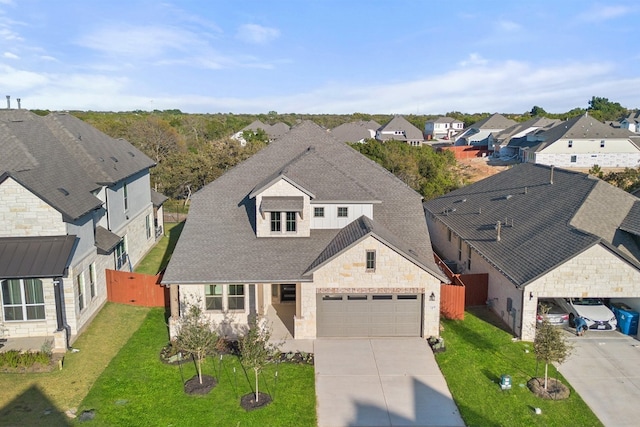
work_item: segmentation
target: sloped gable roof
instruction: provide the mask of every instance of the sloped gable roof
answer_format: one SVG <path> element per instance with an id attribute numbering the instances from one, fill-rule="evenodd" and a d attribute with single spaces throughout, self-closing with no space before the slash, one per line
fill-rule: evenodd
<path id="1" fill-rule="evenodd" d="M 337 140 L 341 142 L 358 142 L 365 139 L 375 137 L 375 131 L 381 127 L 376 121 L 358 121 L 356 122 L 345 123 L 336 127 L 330 131 L 331 135 Z"/>
<path id="2" fill-rule="evenodd" d="M 398 140 L 423 140 L 424 138 L 421 130 L 416 127 L 400 115 L 396 115 L 390 122 L 380 128 L 380 132 L 385 131 L 404 131 L 404 137 L 400 135 L 391 135 L 381 134 L 380 137 L 385 140 L 395 139 Z"/>
<path id="3" fill-rule="evenodd" d="M 505 129 L 514 125 L 518 123 L 513 120 L 509 119 L 498 113 L 494 113 L 494 114 L 473 124 L 468 128 L 473 129 Z"/>
<path id="4" fill-rule="evenodd" d="M 515 136 L 525 136 L 523 135 L 518 135 L 529 130 L 532 132 L 542 127 L 545 127 L 559 122 L 559 120 L 542 117 L 535 117 L 533 118 L 521 123 L 517 123 L 501 131 L 494 134 L 495 139 L 502 142 L 509 141 Z"/>
<path id="5" fill-rule="evenodd" d="M 585 114 L 581 115 L 560 123 L 554 126 L 541 134 L 541 137 L 548 146 L 556 141 L 563 139 L 595 139 L 618 138 L 629 138 L 634 134 L 629 130 L 611 127 Z"/>
<path id="6" fill-rule="evenodd" d="M 102 202 L 92 194 L 102 185 L 115 182 L 154 165 L 153 161 L 124 140 L 116 140 L 109 137 L 76 118 L 64 113 L 51 113 L 43 118 L 25 110 L 0 110 L 0 174 L 5 173 L 60 212 L 65 218 L 73 220 L 101 206 Z"/>
<path id="7" fill-rule="evenodd" d="M 356 197 L 379 201 L 373 205 L 373 218 L 415 253 L 414 257 L 436 275 L 441 274 L 434 262 L 420 196 L 389 172 L 343 143 L 338 142 L 316 124 L 306 121 L 293 128 L 285 135 L 200 190 L 193 197 L 189 216 L 163 279 L 163 283 L 283 283 L 287 281 L 308 281 L 304 273 L 339 233 L 340 229 L 312 229 L 309 237 L 271 238 L 257 238 L 254 228 L 256 211 L 255 199 L 249 196 L 284 169 L 291 178 L 323 200 L 347 197 L 351 200 Z"/>
<path id="8" fill-rule="evenodd" d="M 361 216 L 339 231 L 334 238 L 313 262 L 304 274 L 307 275 L 321 267 L 343 252 L 368 236 L 372 236 L 402 255 L 407 259 L 417 264 L 422 268 L 428 268 L 421 264 L 419 260 L 414 257 L 411 250 L 406 248 L 402 241 L 379 224 L 365 216 Z M 441 280 L 446 280 L 442 274 Z"/>
<path id="9" fill-rule="evenodd" d="M 551 185 L 551 167 L 526 163 L 517 165 L 508 170 L 425 203 L 426 211 L 446 225 L 513 282 L 517 285 L 525 285 L 592 246 L 602 243 L 639 267 L 639 251 L 633 240 L 619 234 L 618 227 L 631 208 L 628 198 L 633 197 L 606 183 L 585 174 L 555 168 Z M 599 226 L 587 226 L 588 222 L 616 208 L 621 210 Z M 497 241 L 497 222 L 501 222 L 500 241 Z M 613 204 L 599 206 L 607 201 Z"/>

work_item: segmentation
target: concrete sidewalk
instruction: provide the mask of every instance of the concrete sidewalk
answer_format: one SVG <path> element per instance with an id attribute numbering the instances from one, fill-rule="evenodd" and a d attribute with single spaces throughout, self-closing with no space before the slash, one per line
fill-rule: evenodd
<path id="1" fill-rule="evenodd" d="M 372 426 L 465 426 L 431 350 L 425 340 L 418 338 L 375 338 L 371 339 L 317 339 L 314 344 L 318 426 L 323 427 Z"/>

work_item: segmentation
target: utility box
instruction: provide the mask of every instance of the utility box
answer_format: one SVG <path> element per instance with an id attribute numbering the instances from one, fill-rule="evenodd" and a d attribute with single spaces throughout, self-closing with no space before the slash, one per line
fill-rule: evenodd
<path id="1" fill-rule="evenodd" d="M 636 335 L 638 332 L 638 326 L 640 315 L 639 313 L 635 311 L 630 307 L 623 303 L 612 303 L 611 308 L 616 317 L 617 322 L 621 332 L 627 335 Z"/>
<path id="2" fill-rule="evenodd" d="M 500 381 L 500 386 L 502 390 L 507 390 L 511 389 L 511 379 L 510 375 L 502 375 Z"/>

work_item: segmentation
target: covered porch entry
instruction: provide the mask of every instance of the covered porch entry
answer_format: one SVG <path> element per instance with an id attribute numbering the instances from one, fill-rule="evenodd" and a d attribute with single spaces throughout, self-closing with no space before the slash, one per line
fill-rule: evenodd
<path id="1" fill-rule="evenodd" d="M 300 319 L 300 302 L 298 297 L 299 293 L 299 284 L 293 283 L 280 283 L 276 284 L 267 284 L 263 287 L 264 291 L 264 314 L 272 329 L 272 338 L 279 340 L 289 340 L 295 338 L 295 320 L 296 316 Z"/>

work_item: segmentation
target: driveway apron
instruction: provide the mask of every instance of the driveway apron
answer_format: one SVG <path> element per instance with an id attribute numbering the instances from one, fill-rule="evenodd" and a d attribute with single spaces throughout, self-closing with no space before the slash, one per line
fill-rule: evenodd
<path id="1" fill-rule="evenodd" d="M 425 340 L 418 338 L 373 338 L 369 339 L 317 339 L 314 346 L 318 424 L 321 427 L 372 426 L 465 426 L 432 352 Z"/>
<path id="2" fill-rule="evenodd" d="M 580 395 L 604 425 L 613 427 L 636 426 L 640 425 L 636 413 L 640 398 L 640 342 L 632 337 L 615 332 L 597 332 L 589 331 L 585 336 L 581 337 L 570 336 L 568 339 L 574 347 L 572 354 L 558 369 L 571 385 Z"/>

